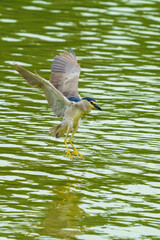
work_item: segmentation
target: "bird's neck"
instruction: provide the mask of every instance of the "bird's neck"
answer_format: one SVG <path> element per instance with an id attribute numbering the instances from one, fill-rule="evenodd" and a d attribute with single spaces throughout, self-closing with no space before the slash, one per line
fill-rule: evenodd
<path id="1" fill-rule="evenodd" d="M 82 113 L 82 115 L 85 114 L 89 113 L 92 109 L 91 104 L 86 100 L 81 100 L 81 101 L 77 103 L 77 104 L 79 108 Z"/>

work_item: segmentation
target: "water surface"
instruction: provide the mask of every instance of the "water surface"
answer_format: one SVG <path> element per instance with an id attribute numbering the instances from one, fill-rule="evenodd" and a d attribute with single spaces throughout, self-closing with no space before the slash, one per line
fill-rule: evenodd
<path id="1" fill-rule="evenodd" d="M 1 50 L 0 113 L 0 167 L 0 217 L 0 240 L 7 240 L 28 239 L 39 240 L 80 239 L 84 240 L 121 239 L 160 239 L 159 195 L 160 194 L 159 177 L 160 136 L 159 132 L 160 114 L 160 79 L 159 75 L 160 61 L 160 49 L 159 36 L 160 32 L 159 1 L 136 0 L 92 1 L 42 1 L 38 0 L 8 1 L 3 0 L 0 4 L 0 24 L 1 28 L 0 45 Z M 99 105 L 103 108 L 103 112 L 95 111 L 85 117 L 80 128 L 73 139 L 76 147 L 85 156 L 85 160 L 76 157 L 72 160 L 65 156 L 65 147 L 63 139 L 55 139 L 49 135 L 49 129 L 59 123 L 59 119 L 52 113 L 40 89 L 30 87 L 16 72 L 13 68 L 13 62 L 17 63 L 31 71 L 36 71 L 45 78 L 49 80 L 52 58 L 64 50 L 68 50 L 71 46 L 75 52 L 82 69 L 79 86 L 79 91 L 82 97 L 91 96 L 97 99 Z"/>

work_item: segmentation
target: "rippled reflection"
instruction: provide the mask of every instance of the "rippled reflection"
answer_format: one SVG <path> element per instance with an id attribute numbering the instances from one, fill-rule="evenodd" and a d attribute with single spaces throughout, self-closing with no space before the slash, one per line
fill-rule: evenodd
<path id="1" fill-rule="evenodd" d="M 31 0 L 27 1 L 2 1 L 0 12 L 1 35 L 0 40 L 1 51 L 0 114 L 0 164 L 1 168 L 0 181 L 1 186 L 0 197 L 1 210 L 0 215 L 0 236 L 2 240 L 11 239 L 38 239 L 42 240 L 61 239 L 85 239 L 89 240 L 114 239 L 156 239 L 160 236 L 159 223 L 159 122 L 159 109 L 160 105 L 159 88 L 159 56 L 160 52 L 159 47 L 159 2 L 155 0 L 151 1 L 144 0 L 98 1 L 51 1 Z M 45 78 L 49 79 L 52 60 L 55 55 L 70 47 L 74 49 L 82 69 L 79 87 L 81 96 L 94 96 L 104 111 L 99 115 L 99 111 L 94 111 L 85 118 L 74 139 L 74 144 L 87 159 L 83 160 L 76 158 L 72 161 L 65 156 L 63 139 L 54 139 L 49 134 L 49 129 L 59 121 L 50 110 L 40 89 L 30 88 L 22 78 L 16 74 L 12 66 L 14 62 L 24 66 L 29 70 L 36 71 Z"/>

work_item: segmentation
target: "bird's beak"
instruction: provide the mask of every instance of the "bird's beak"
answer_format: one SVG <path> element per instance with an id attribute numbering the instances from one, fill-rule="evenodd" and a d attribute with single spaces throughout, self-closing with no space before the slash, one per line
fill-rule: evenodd
<path id="1" fill-rule="evenodd" d="M 102 109 L 96 104 L 92 105 L 97 109 L 102 111 Z"/>

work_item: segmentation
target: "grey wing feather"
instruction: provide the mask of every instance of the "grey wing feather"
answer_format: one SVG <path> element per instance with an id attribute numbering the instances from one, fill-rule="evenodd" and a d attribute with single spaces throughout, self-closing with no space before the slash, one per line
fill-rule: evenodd
<path id="1" fill-rule="evenodd" d="M 61 92 L 68 98 L 73 97 L 80 97 L 78 91 L 78 84 L 80 72 L 81 70 L 79 65 L 77 62 L 76 57 L 72 49 L 70 49 L 70 53 L 66 51 L 63 52 L 65 53 L 62 53 L 54 58 L 51 69 L 52 73 L 50 80 L 51 84 Z"/>
<path id="2" fill-rule="evenodd" d="M 55 114 L 59 117 L 63 117 L 65 113 L 67 106 L 69 106 L 71 104 L 69 100 L 58 90 L 48 81 L 43 78 L 37 74 L 34 74 L 27 70 L 23 68 L 18 65 L 15 65 L 15 68 L 20 74 L 27 82 L 30 86 L 43 88 L 42 89 L 45 95 L 49 105 L 52 109 Z"/>

